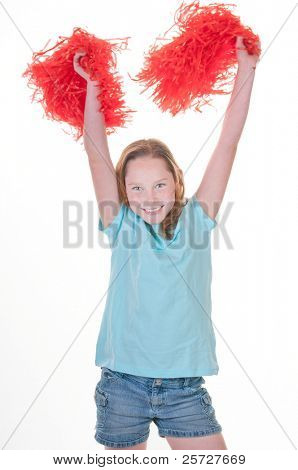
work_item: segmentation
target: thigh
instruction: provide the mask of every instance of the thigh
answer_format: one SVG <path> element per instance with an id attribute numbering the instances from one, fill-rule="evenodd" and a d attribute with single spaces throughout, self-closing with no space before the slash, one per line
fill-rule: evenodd
<path id="1" fill-rule="evenodd" d="M 150 424 L 152 420 L 149 415 L 147 401 L 141 390 L 137 384 L 127 383 L 122 374 L 103 367 L 100 381 L 97 383 L 94 396 L 97 412 L 95 440 L 108 448 L 127 448 L 140 445 L 147 441 L 150 430 Z"/>
<path id="2" fill-rule="evenodd" d="M 227 447 L 222 433 L 217 433 L 212 435 L 197 437 L 190 437 L 182 438 L 178 437 L 166 436 L 167 441 L 169 444 L 172 450 L 220 450 L 227 449 Z"/>

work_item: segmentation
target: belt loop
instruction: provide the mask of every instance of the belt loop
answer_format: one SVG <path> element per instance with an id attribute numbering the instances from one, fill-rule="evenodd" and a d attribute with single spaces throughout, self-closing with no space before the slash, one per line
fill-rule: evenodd
<path id="1" fill-rule="evenodd" d="M 186 377 L 185 376 L 183 385 L 184 387 L 188 386 L 190 379 L 190 377 Z"/>

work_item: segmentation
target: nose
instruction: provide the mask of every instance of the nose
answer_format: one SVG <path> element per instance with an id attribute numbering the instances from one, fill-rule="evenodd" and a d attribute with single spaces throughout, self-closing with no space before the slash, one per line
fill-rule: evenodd
<path id="1" fill-rule="evenodd" d="M 145 200 L 142 202 L 146 203 L 144 204 L 150 206 L 155 204 L 156 202 L 158 205 L 159 201 L 156 197 L 153 191 L 152 190 L 148 190 L 145 197 Z"/>

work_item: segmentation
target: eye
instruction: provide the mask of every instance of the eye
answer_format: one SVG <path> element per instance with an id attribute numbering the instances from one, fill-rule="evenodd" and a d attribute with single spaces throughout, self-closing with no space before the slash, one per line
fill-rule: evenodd
<path id="1" fill-rule="evenodd" d="M 140 188 L 140 186 L 136 186 L 131 189 Z"/>
<path id="2" fill-rule="evenodd" d="M 163 183 L 159 183 L 158 185 L 157 183 L 157 186 L 162 185 L 166 186 L 165 185 L 167 184 Z"/>

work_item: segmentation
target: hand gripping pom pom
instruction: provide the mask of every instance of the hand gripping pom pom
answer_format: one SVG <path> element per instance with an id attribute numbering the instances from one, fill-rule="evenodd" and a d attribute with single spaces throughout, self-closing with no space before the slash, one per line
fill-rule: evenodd
<path id="1" fill-rule="evenodd" d="M 229 94 L 232 90 L 223 89 L 235 76 L 235 70 L 229 70 L 237 63 L 236 46 L 236 39 L 238 35 L 243 37 L 243 42 L 249 54 L 260 54 L 259 36 L 255 35 L 250 28 L 242 25 L 239 18 L 231 13 L 227 8 L 235 4 L 210 4 L 206 6 L 200 6 L 200 2 L 196 1 L 186 5 L 182 3 L 175 13 L 175 23 L 170 29 L 177 25 L 179 30 L 178 35 L 167 43 L 159 45 L 157 40 L 168 41 L 165 37 L 157 38 L 154 45 L 150 47 L 149 51 L 145 56 L 144 66 L 134 80 L 142 83 L 145 87 L 141 94 L 150 87 L 155 87 L 151 97 L 163 112 L 167 110 L 174 116 L 179 112 L 191 107 L 201 112 L 201 107 L 210 102 L 209 95 L 220 94 Z"/>
<path id="2" fill-rule="evenodd" d="M 113 39 L 106 40 L 100 39 L 78 27 L 73 29 L 72 37 L 59 36 L 59 40 L 54 47 L 33 54 L 33 61 L 21 76 L 28 77 L 28 86 L 35 89 L 31 99 L 41 103 L 47 117 L 57 121 L 61 121 L 67 123 L 75 129 L 75 141 L 83 135 L 84 129 L 84 112 L 87 84 L 86 80 L 75 71 L 73 65 L 73 59 L 76 52 L 83 49 L 87 54 L 80 59 L 80 64 L 88 73 L 91 80 L 97 80 L 99 87 L 98 99 L 100 103 L 99 110 L 103 112 L 107 134 L 115 133 L 115 127 L 125 127 L 126 122 L 133 110 L 126 108 L 121 87 L 121 80 L 116 71 L 116 52 L 127 47 L 127 38 L 119 40 L 123 42 L 112 43 Z M 54 50 L 53 54 L 49 56 L 49 52 Z M 40 58 L 45 58 L 41 62 Z"/>

